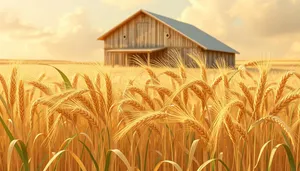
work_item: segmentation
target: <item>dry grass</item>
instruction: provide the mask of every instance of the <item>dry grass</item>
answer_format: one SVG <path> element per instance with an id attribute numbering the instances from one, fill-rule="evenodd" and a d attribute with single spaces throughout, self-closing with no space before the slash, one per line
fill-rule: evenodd
<path id="1" fill-rule="evenodd" d="M 47 168 L 51 170 L 115 170 L 133 170 L 148 171 L 158 167 L 162 170 L 196 170 L 206 165 L 205 170 L 225 170 L 221 161 L 231 170 L 237 171 L 244 170 L 267 170 L 268 166 L 272 170 L 300 170 L 300 99 L 300 69 L 288 72 L 274 72 L 270 66 L 263 62 L 247 62 L 237 70 L 220 68 L 219 70 L 205 68 L 201 61 L 196 61 L 200 68 L 190 69 L 181 64 L 176 68 L 153 68 L 145 66 L 138 68 L 124 68 L 120 67 L 110 68 L 93 65 L 89 65 L 92 69 L 81 71 L 78 67 L 86 68 L 88 66 L 60 65 L 55 66 L 62 70 L 68 78 L 72 78 L 69 82 L 70 88 L 58 73 L 50 67 L 46 71 L 44 65 L 41 69 L 42 74 L 36 78 L 25 72 L 27 66 L 9 66 L 0 76 L 1 103 L 0 108 L 0 170 L 43 170 Z M 274 153 L 279 144 L 284 144 L 285 150 L 278 150 Z"/>

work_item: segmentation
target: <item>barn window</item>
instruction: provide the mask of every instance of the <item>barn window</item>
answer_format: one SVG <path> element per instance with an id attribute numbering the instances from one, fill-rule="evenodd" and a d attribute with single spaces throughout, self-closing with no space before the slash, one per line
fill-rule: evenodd
<path id="1" fill-rule="evenodd" d="M 170 38 L 170 33 L 165 33 L 166 38 Z"/>

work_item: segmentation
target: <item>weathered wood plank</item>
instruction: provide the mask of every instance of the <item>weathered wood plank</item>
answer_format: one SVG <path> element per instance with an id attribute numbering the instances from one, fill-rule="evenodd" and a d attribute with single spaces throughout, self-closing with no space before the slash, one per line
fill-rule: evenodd
<path id="1" fill-rule="evenodd" d="M 128 59 L 128 55 L 120 54 L 106 53 L 106 49 L 121 48 L 134 48 L 145 47 L 149 48 L 165 46 L 169 48 L 164 52 L 158 52 L 149 56 L 157 55 L 159 59 L 167 56 L 166 54 L 172 50 L 177 49 L 179 54 L 181 54 L 182 59 L 184 63 L 189 64 L 193 61 L 188 57 L 187 53 L 194 53 L 206 59 L 207 66 L 211 66 L 215 65 L 218 58 L 222 58 L 228 66 L 235 66 L 235 54 L 212 51 L 205 51 L 198 45 L 192 41 L 183 36 L 176 31 L 172 29 L 153 18 L 145 14 L 143 18 L 141 14 L 135 17 L 126 23 L 106 37 L 105 42 L 104 48 L 105 52 L 104 63 L 106 65 L 113 65 L 117 64 L 122 65 L 130 65 L 130 61 Z M 168 39 L 164 33 L 169 33 L 170 37 Z"/>

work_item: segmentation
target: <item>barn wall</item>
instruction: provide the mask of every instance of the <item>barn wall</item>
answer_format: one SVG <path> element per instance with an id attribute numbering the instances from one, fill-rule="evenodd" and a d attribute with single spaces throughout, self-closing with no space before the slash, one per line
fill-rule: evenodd
<path id="1" fill-rule="evenodd" d="M 226 66 L 233 67 L 235 66 L 235 54 L 231 53 L 222 52 L 212 51 L 206 51 L 205 53 L 206 55 L 207 67 L 216 67 L 217 61 L 220 60 L 224 60 Z"/>
<path id="2" fill-rule="evenodd" d="M 159 56 L 161 58 L 164 57 L 166 61 L 171 56 L 175 57 L 174 52 L 181 55 L 181 61 L 188 66 L 194 66 L 195 64 L 193 60 L 188 56 L 189 53 L 196 54 L 196 56 L 205 58 L 207 67 L 211 67 L 216 66 L 216 60 L 221 58 L 225 60 L 227 65 L 232 67 L 235 66 L 235 54 L 213 51 L 204 51 L 200 46 L 178 33 L 172 29 L 149 16 L 144 14 L 140 14 L 135 17 L 119 28 L 106 37 L 104 46 L 105 52 L 105 56 L 104 61 L 105 65 L 112 65 L 112 56 L 114 56 L 114 61 L 115 65 L 125 65 L 125 54 L 115 54 L 106 52 L 107 49 L 122 48 L 145 48 L 164 47 L 168 47 L 166 51 L 158 53 L 151 54 L 151 63 L 155 60 L 157 61 Z M 171 35 L 167 38 L 166 34 Z M 160 54 L 156 58 L 155 55 Z"/>
<path id="3" fill-rule="evenodd" d="M 172 48 L 179 47 L 198 47 L 198 45 L 178 33 L 172 29 L 149 16 L 148 15 L 140 14 L 113 32 L 106 38 L 105 43 L 105 49 L 116 48 L 141 48 L 160 47 L 164 46 L 165 47 L 174 47 Z M 169 34 L 170 35 L 169 39 L 165 34 Z"/>

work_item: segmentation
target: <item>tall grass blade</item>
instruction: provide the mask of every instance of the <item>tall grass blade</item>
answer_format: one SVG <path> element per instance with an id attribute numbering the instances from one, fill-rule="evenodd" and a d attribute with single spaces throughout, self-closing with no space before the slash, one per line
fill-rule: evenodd
<path id="1" fill-rule="evenodd" d="M 153 131 L 149 130 L 148 141 L 147 139 L 146 150 L 144 160 L 144 171 L 146 170 L 147 160 L 148 151 L 150 138 L 152 132 Z"/>
<path id="2" fill-rule="evenodd" d="M 29 164 L 28 155 L 25 144 L 20 140 L 17 139 L 12 141 L 11 142 L 8 149 L 7 162 L 7 170 L 10 171 L 10 166 L 12 154 L 14 148 L 16 147 L 17 143 L 20 143 L 21 147 L 21 156 L 23 157 L 21 157 L 25 171 L 29 171 Z"/>
<path id="3" fill-rule="evenodd" d="M 110 151 L 116 154 L 123 162 L 126 166 L 128 171 L 133 171 L 134 168 L 130 166 L 129 162 L 125 156 L 120 150 L 116 149 L 114 149 L 110 150 Z"/>
<path id="4" fill-rule="evenodd" d="M 228 167 L 221 159 L 215 158 L 216 159 L 211 159 L 203 163 L 197 170 L 198 171 L 200 171 L 204 169 L 207 165 L 216 161 L 218 161 L 223 165 L 226 170 L 226 171 L 230 171 L 230 169 Z"/>
<path id="5" fill-rule="evenodd" d="M 200 139 L 196 139 L 198 140 L 194 140 L 191 146 L 189 154 L 188 163 L 187 167 L 187 171 L 189 171 L 192 163 L 195 152 Z"/>
<path id="6" fill-rule="evenodd" d="M 292 171 L 296 171 L 296 167 L 294 158 L 292 153 L 288 145 L 284 144 L 279 144 L 275 146 L 272 150 L 270 156 L 270 158 L 268 166 L 268 171 L 272 171 L 271 170 L 273 159 L 278 148 L 282 146 L 283 146 L 288 157 L 288 159 L 290 166 L 290 170 Z"/>
<path id="7" fill-rule="evenodd" d="M 28 157 L 26 147 L 24 143 L 20 143 L 21 147 L 17 144 L 13 145 L 13 147 L 15 147 L 24 165 L 25 171 L 29 171 Z M 0 121 L 5 131 L 11 142 L 15 140 L 14 137 L 5 123 L 1 115 L 0 117 Z"/>
<path id="8" fill-rule="evenodd" d="M 158 171 L 158 170 L 163 163 L 168 163 L 174 166 L 177 171 L 182 171 L 182 168 L 175 162 L 169 160 L 166 160 L 159 162 L 155 167 L 153 171 Z"/>
<path id="9" fill-rule="evenodd" d="M 267 146 L 272 140 L 269 140 L 269 141 L 265 143 L 262 147 L 258 156 L 257 162 L 255 166 L 254 165 L 254 169 L 257 167 L 261 157 L 264 150 Z"/>
<path id="10" fill-rule="evenodd" d="M 74 140 L 76 136 L 77 138 L 77 134 L 74 135 L 74 136 L 65 140 L 62 144 L 60 148 L 60 149 L 65 150 L 66 150 L 68 146 L 69 146 L 73 139 Z M 57 169 L 57 166 L 61 158 L 61 156 L 62 155 L 58 156 L 58 158 L 54 168 L 54 171 Z"/>
<path id="11" fill-rule="evenodd" d="M 82 162 L 76 154 L 71 151 L 64 150 L 60 150 L 62 151 L 57 152 L 49 161 L 46 165 L 43 171 L 47 171 L 47 170 L 50 166 L 55 160 L 56 158 L 60 156 L 65 152 L 67 152 L 71 154 L 71 155 L 75 160 L 83 171 L 87 171 L 87 170 Z"/>
<path id="12" fill-rule="evenodd" d="M 70 80 L 68 78 L 61 70 L 54 66 L 50 65 L 48 66 L 50 66 L 57 70 L 63 79 L 65 84 L 66 89 L 71 89 L 72 87 Z"/>
<path id="13" fill-rule="evenodd" d="M 96 160 L 95 159 L 92 153 L 88 147 L 87 147 L 85 143 L 80 140 L 79 141 L 84 147 L 88 152 L 90 156 L 97 171 L 99 171 L 99 167 Z"/>

